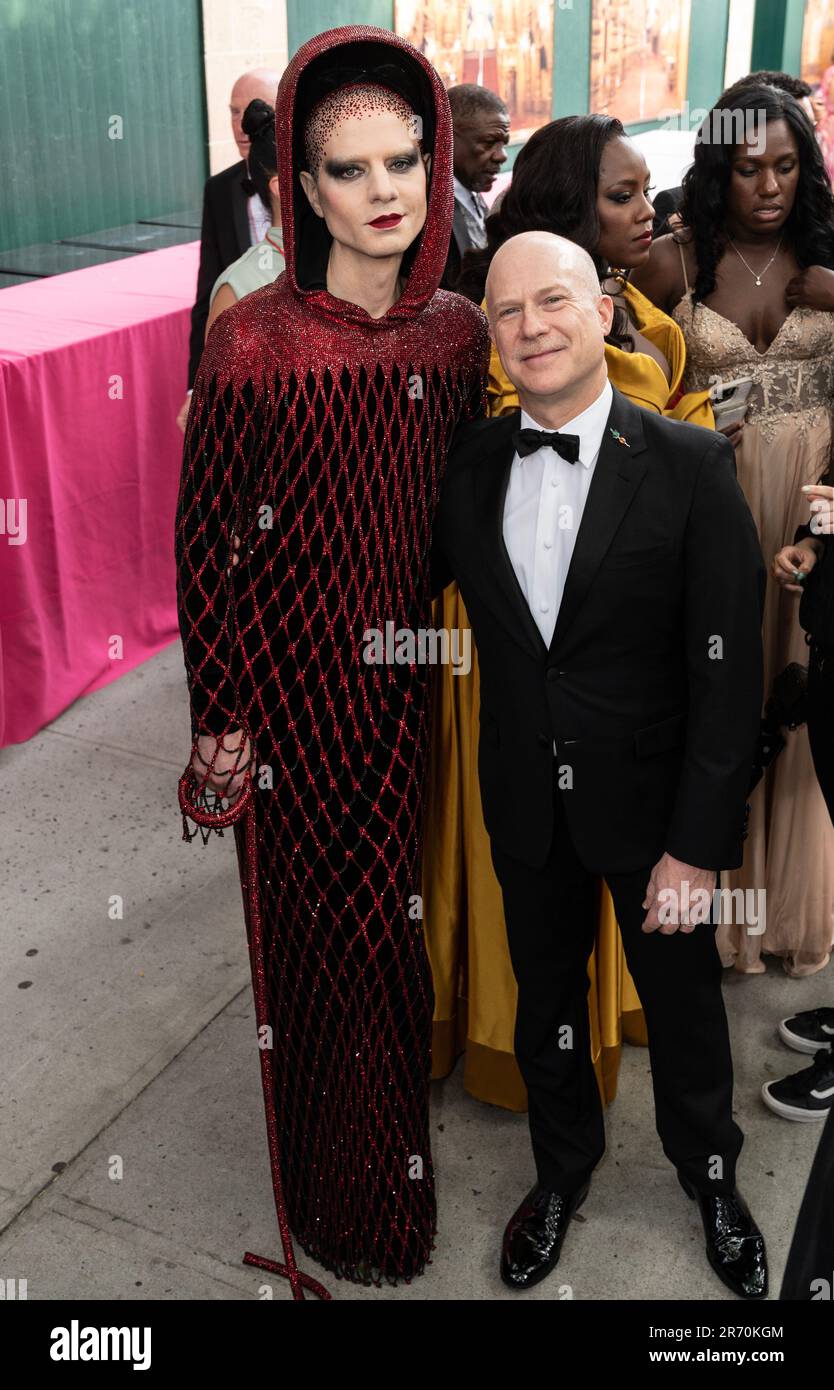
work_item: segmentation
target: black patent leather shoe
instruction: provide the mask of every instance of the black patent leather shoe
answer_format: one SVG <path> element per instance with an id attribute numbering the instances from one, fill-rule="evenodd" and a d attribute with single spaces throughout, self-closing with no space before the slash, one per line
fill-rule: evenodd
<path id="1" fill-rule="evenodd" d="M 504 1233 L 501 1262 L 501 1279 L 510 1287 L 517 1290 L 528 1289 L 544 1279 L 557 1264 L 566 1232 L 572 1218 L 587 1197 L 590 1185 L 590 1180 L 572 1194 L 564 1195 L 552 1192 L 538 1185 L 531 1190 L 509 1222 Z"/>
<path id="2" fill-rule="evenodd" d="M 740 1193 L 736 1190 L 730 1195 L 706 1194 L 696 1190 L 679 1171 L 679 1181 L 687 1195 L 698 1202 L 705 1233 L 707 1258 L 712 1268 L 725 1285 L 740 1298 L 764 1298 L 768 1291 L 768 1269 L 764 1239 Z"/>

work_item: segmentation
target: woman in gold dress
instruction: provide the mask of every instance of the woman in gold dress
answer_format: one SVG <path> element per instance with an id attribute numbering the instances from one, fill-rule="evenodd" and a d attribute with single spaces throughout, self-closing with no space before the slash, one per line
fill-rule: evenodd
<path id="1" fill-rule="evenodd" d="M 738 480 L 754 518 L 764 554 L 769 557 L 790 543 L 808 515 L 802 487 L 818 481 L 830 453 L 834 391 L 834 197 L 812 126 L 792 96 L 769 85 L 729 88 L 706 118 L 702 132 L 728 127 L 746 135 L 736 143 L 698 139 L 693 166 L 685 177 L 680 230 L 659 239 L 640 275 L 647 293 L 675 318 L 685 336 L 688 356 L 685 379 L 691 390 L 713 378 L 751 381 L 746 416 L 736 458 Z M 834 930 L 834 833 L 814 769 L 806 726 L 787 734 L 786 745 L 752 795 L 743 867 L 722 874 L 722 889 L 765 895 L 766 915 L 754 924 L 722 919 L 715 936 L 723 963 L 746 975 L 765 973 L 767 953 L 782 960 L 784 971 L 795 978 L 816 973 L 830 963 Z M 808 664 L 807 646 L 791 596 L 772 583 L 766 594 L 763 627 L 766 696 L 788 663 Z"/>
<path id="2" fill-rule="evenodd" d="M 465 676 L 449 664 L 438 667 L 426 817 L 423 881 L 424 924 L 435 989 L 433 1071 L 436 1078 L 448 1074 L 461 1050 L 466 1050 L 464 1085 L 474 1097 L 515 1110 L 526 1110 L 526 1091 L 515 1061 L 513 1043 L 517 993 L 508 950 L 500 889 L 493 868 L 482 813 L 477 771 L 479 684 L 477 655 L 473 643 L 471 671 Z M 685 355 L 683 335 L 675 323 L 628 283 L 627 273 L 649 259 L 653 213 L 646 162 L 617 119 L 597 114 L 559 119 L 537 130 L 517 157 L 511 184 L 487 222 L 488 241 L 485 250 L 467 254 L 456 290 L 481 303 L 487 270 L 497 247 L 517 232 L 548 229 L 586 248 L 596 263 L 604 292 L 612 294 L 618 309 L 606 353 L 611 383 L 638 405 L 710 427 L 714 425 L 708 392 L 681 395 Z M 626 965 L 608 889 L 600 882 L 599 930 L 590 966 L 590 1016 L 593 1060 L 604 1101 L 615 1096 L 621 1039 L 647 1044 L 642 1009 Z M 452 584 L 435 602 L 434 627 L 467 629 L 470 623 L 456 585 Z M 493 348 L 489 384 L 490 414 L 502 414 L 518 405 L 517 398 Z"/>

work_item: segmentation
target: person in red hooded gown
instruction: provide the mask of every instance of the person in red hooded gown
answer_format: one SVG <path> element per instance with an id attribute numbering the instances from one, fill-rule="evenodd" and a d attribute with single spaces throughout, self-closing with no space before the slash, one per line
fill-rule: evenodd
<path id="1" fill-rule="evenodd" d="M 290 1277 L 295 1298 L 323 1288 L 296 1268 L 291 1237 L 336 1275 L 361 1282 L 406 1279 L 422 1272 L 434 1241 L 436 1210 L 428 1120 L 432 990 L 419 913 L 422 802 L 429 710 L 428 668 L 418 660 L 381 660 L 373 635 L 431 627 L 429 556 L 432 525 L 451 435 L 459 418 L 484 413 L 488 343 L 487 323 L 477 306 L 438 287 L 448 248 L 452 211 L 452 134 L 446 90 L 429 62 L 405 41 L 382 29 L 361 26 L 332 30 L 305 43 L 287 67 L 278 90 L 276 126 L 286 271 L 220 315 L 207 339 L 188 418 L 176 529 L 179 611 L 192 718 L 192 758 L 179 784 L 185 836 L 234 825 L 251 962 L 273 1185 L 286 1263 L 246 1254 L 247 1262 Z"/>

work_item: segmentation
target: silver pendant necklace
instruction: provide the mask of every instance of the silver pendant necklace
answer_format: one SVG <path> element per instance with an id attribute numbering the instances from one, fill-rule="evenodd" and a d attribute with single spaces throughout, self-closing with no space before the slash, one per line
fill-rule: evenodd
<path id="1" fill-rule="evenodd" d="M 779 252 L 784 234 L 781 235 L 773 255 L 760 273 L 755 272 L 736 246 L 732 238 L 728 237 L 728 241 L 745 266 L 754 278 L 756 287 L 761 286 L 763 277 L 772 264 Z"/>

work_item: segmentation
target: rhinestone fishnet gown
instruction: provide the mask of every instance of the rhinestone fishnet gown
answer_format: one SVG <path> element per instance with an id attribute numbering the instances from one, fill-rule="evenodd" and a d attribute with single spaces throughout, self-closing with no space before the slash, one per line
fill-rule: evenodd
<path id="1" fill-rule="evenodd" d="M 397 1280 L 423 1271 L 435 1230 L 435 1195 L 428 1125 L 432 992 L 419 912 L 422 798 L 428 719 L 428 666 L 367 663 L 366 633 L 431 627 L 428 561 L 432 521 L 452 429 L 462 414 L 482 413 L 488 347 L 485 320 L 475 305 L 436 288 L 445 262 L 452 208 L 451 131 L 445 90 L 427 61 L 388 32 L 361 27 L 332 31 L 305 44 L 283 75 L 276 114 L 287 271 L 221 315 L 211 332 L 197 378 L 187 427 L 177 524 L 178 595 L 194 736 L 245 730 L 254 748 L 254 769 L 244 794 L 221 821 L 210 816 L 187 772 L 181 784 L 182 806 L 198 822 L 235 825 L 253 977 L 274 1189 L 288 1267 L 250 1255 L 246 1260 L 291 1276 L 295 1296 L 315 1282 L 296 1274 L 287 1223 L 305 1250 L 342 1277 Z M 323 289 L 323 262 L 301 277 L 294 248 L 303 238 L 308 251 L 316 231 L 293 192 L 299 151 L 295 115 L 299 84 L 316 79 L 316 59 L 340 45 L 414 65 L 434 112 L 434 147 L 427 222 L 401 300 L 379 321 Z M 232 534 L 241 538 L 240 563 L 227 575 Z"/>

